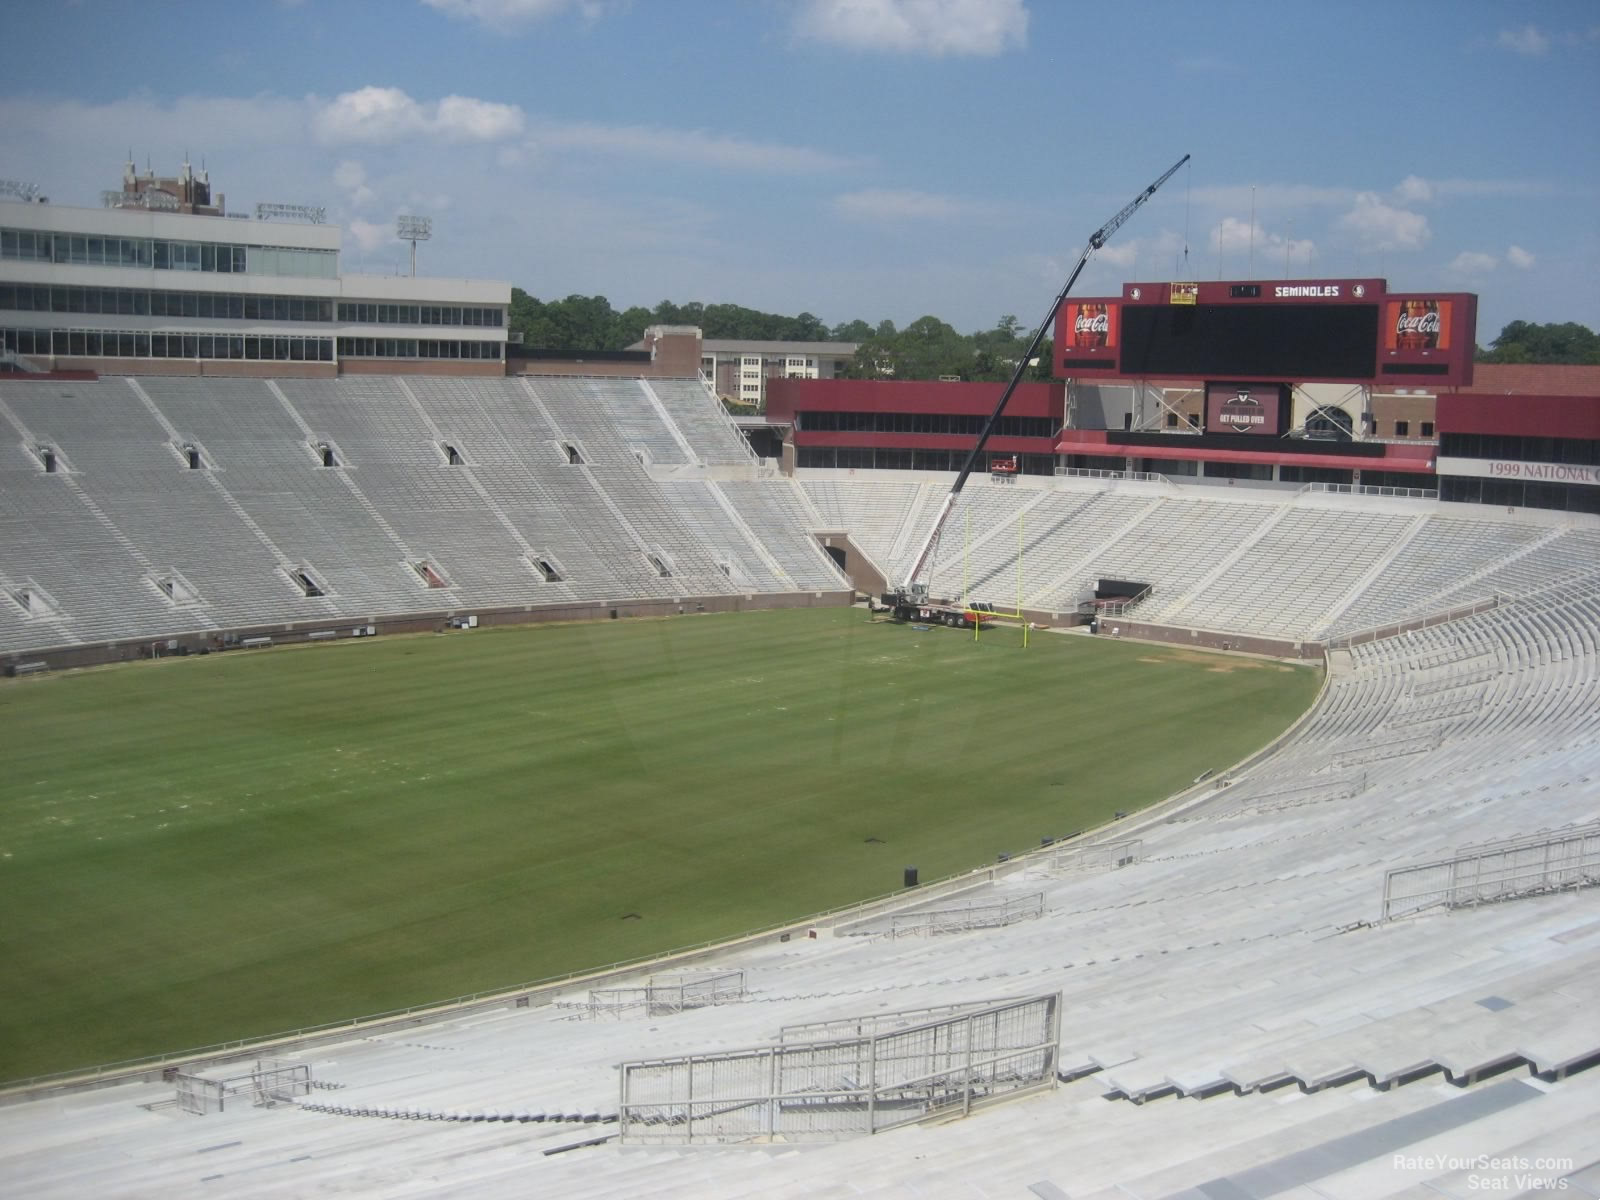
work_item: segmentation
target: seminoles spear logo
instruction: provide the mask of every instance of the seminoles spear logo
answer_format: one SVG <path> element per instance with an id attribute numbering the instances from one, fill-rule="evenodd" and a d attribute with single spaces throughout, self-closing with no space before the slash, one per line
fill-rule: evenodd
<path id="1" fill-rule="evenodd" d="M 1255 427 L 1265 425 L 1265 414 L 1261 404 L 1253 397 L 1250 388 L 1241 386 L 1237 389 L 1234 397 L 1222 404 L 1219 415 L 1221 423 L 1241 433 L 1249 432 Z"/>

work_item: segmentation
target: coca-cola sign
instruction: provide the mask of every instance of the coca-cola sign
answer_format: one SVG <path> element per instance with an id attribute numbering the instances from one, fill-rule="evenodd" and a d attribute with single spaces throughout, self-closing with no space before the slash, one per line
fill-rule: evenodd
<path id="1" fill-rule="evenodd" d="M 1073 330 L 1075 335 L 1094 334 L 1105 335 L 1109 334 L 1109 315 L 1103 311 L 1091 316 L 1080 309 L 1074 321 Z"/>
<path id="2" fill-rule="evenodd" d="M 1451 300 L 1433 297 L 1409 297 L 1397 299 L 1390 297 L 1385 306 L 1386 317 L 1384 334 L 1385 348 L 1398 353 L 1428 354 L 1449 349 L 1451 342 Z"/>
<path id="3" fill-rule="evenodd" d="M 1085 300 L 1066 304 L 1058 343 L 1066 354 L 1093 354 L 1115 348 L 1117 344 L 1119 303 L 1108 300 Z"/>
<path id="4" fill-rule="evenodd" d="M 1409 315 L 1403 312 L 1397 321 L 1396 330 L 1397 337 L 1409 334 L 1438 337 L 1441 326 L 1438 311 L 1430 311 L 1417 315 Z"/>

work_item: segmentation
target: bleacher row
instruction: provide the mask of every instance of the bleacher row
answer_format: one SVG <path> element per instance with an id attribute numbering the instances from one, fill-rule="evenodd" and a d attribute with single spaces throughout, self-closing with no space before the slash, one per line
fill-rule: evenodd
<path id="1" fill-rule="evenodd" d="M 385 378 L 265 381 L 151 378 L 0 383 L 0 414 L 9 442 L 0 460 L 0 652 L 297 621 L 345 622 L 416 612 L 634 599 L 842 589 L 845 580 L 804 530 L 816 521 L 792 481 L 756 478 L 755 460 L 715 400 L 698 381 Z M 717 467 L 737 476 L 742 465 L 750 478 L 720 483 L 708 476 L 657 480 L 651 468 Z M 295 580 L 303 570 L 319 596 Z M 203 469 L 189 470 L 189 447 Z M 58 469 L 45 472 L 46 448 Z"/>
<path id="2" fill-rule="evenodd" d="M 1154 593 L 1130 614 L 1140 620 L 1205 629 L 1320 641 L 1529 587 L 1600 561 L 1600 525 L 1583 516 L 1559 526 L 1457 505 L 1375 501 L 1365 497 L 1237 495 L 1195 496 L 1196 489 L 1062 479 L 1047 489 L 969 482 L 943 536 L 930 585 L 935 595 L 983 600 L 1010 610 L 1021 593 L 1023 607 L 1064 612 L 1100 577 L 1153 584 Z M 893 579 L 907 570 L 950 483 L 808 477 L 803 486 L 827 528 L 846 529 Z"/>
<path id="3" fill-rule="evenodd" d="M 1544 1186 L 1593 1196 L 1600 1168 L 1600 1047 L 1592 999 L 1600 985 L 1600 888 L 1378 924 L 1384 871 L 1445 856 L 1465 844 L 1589 822 L 1600 816 L 1600 568 L 1453 623 L 1336 652 L 1323 701 L 1282 747 L 1248 771 L 1224 777 L 1102 836 L 1143 843 L 1133 862 L 1088 873 L 1054 869 L 1051 853 L 1010 863 L 963 904 L 1042 896 L 1042 918 L 979 931 L 909 939 L 833 935 L 747 946 L 698 965 L 745 972 L 743 1001 L 679 1014 L 574 1020 L 581 987 L 534 1006 L 474 1010 L 425 1028 L 372 1032 L 296 1052 L 339 1101 L 182 1119 L 159 1109 L 171 1087 L 137 1083 L 0 1110 L 0 1183 L 29 1196 L 195 1194 L 210 1185 L 243 1196 L 366 1189 L 383 1195 L 578 1196 L 1275 1195 L 1372 1196 L 1518 1194 L 1532 1185 L 1492 1189 L 1463 1162 L 1481 1155 L 1549 1159 Z M 763 1043 L 787 1025 L 1059 990 L 1064 998 L 1060 1088 L 960 1121 L 825 1147 L 571 1147 L 607 1134 L 619 1060 L 713 1051 Z M 1351 752 L 1416 736 L 1408 718 L 1462 692 L 1476 701 L 1430 721 L 1423 748 L 1348 765 Z M 540 1113 L 602 1114 L 589 1131 L 524 1119 Z M 453 1120 L 350 1120 L 349 1113 Z"/>

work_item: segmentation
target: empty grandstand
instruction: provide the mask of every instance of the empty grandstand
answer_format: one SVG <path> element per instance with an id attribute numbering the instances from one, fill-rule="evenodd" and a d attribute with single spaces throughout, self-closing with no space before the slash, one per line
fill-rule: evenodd
<path id="1" fill-rule="evenodd" d="M 1591 565 L 1600 558 L 1600 525 L 1587 515 L 1526 512 L 1492 515 L 1484 509 L 1417 499 L 1338 495 L 1309 486 L 1294 494 L 1238 493 L 1163 480 L 1022 479 L 1008 484 L 971 483 L 943 540 L 930 592 L 1009 606 L 1018 602 L 1044 621 L 1067 619 L 1101 577 L 1148 582 L 1151 592 L 1125 614 L 1130 620 L 1199 631 L 1320 642 L 1506 593 L 1513 595 Z M 858 480 L 843 472 L 807 472 L 803 484 L 825 528 L 863 529 L 862 540 L 893 574 L 907 566 L 917 547 L 916 533 L 930 518 L 948 485 L 944 480 L 898 482 L 898 472 Z"/>
<path id="2" fill-rule="evenodd" d="M 1025 399 L 997 445 L 1022 476 L 967 488 L 929 576 L 930 590 L 1066 629 L 1093 616 L 1101 580 L 1123 581 L 1110 634 L 1327 661 L 1319 703 L 1274 745 L 1154 807 L 929 887 L 638 966 L 60 1078 L 22 1080 L 0 1096 L 0 1189 L 9 1195 L 677 1195 L 1392 1196 L 1600 1192 L 1599 897 L 1594 845 L 1600 790 L 1600 535 L 1592 478 L 1547 479 L 1537 455 L 1591 455 L 1589 416 L 1552 402 L 1560 432 L 1518 426 L 1508 450 L 1495 404 L 1437 405 L 1450 450 L 1375 442 L 1327 456 L 1306 437 L 1238 449 L 1239 429 L 1190 436 L 1214 398 L 1203 386 L 1171 412 L 1173 433 L 1067 430 L 1067 387 L 1051 383 Z M 904 573 L 940 507 L 981 384 L 946 399 L 913 384 L 870 382 L 882 410 L 861 421 L 843 381 L 774 382 L 768 397 L 799 412 L 798 480 L 755 458 L 695 367 L 699 336 L 574 376 L 531 354 L 509 375 L 505 286 L 338 278 L 335 230 L 151 210 L 131 199 L 161 183 L 129 170 L 123 200 L 108 213 L 7 206 L 6 287 L 33 271 L 86 271 L 78 292 L 7 310 L 4 350 L 42 373 L 0 376 L 0 659 L 14 676 L 119 659 L 494 623 L 848 603 L 852 587 L 817 538 L 840 533 L 887 578 Z M 224 286 L 189 288 L 211 308 L 204 332 L 165 328 L 174 245 L 211 285 L 224 268 L 293 284 L 265 315 Z M 1264 381 L 1300 433 L 1339 424 L 1304 395 L 1293 363 Z M 1473 297 L 1447 297 L 1459 335 L 1442 378 L 1470 383 Z M 450 371 L 386 374 L 380 358 L 456 359 Z M 1323 375 L 1381 380 L 1376 349 Z M 143 318 L 75 328 L 108 304 Z M 1005 722 L 968 715 L 975 736 L 1005 738 Z M 1363 466 L 1388 495 L 1348 494 Z M 974 825 L 999 800 L 961 793 Z M 759 696 L 762 676 L 740 674 L 728 688 Z M 1127 712 L 1128 748 L 1138 754 L 1142 714 Z M 895 697 L 901 733 L 920 697 Z M 264 887 L 251 900 L 270 923 L 275 897 Z M 1251 312 L 1248 293 L 1206 306 Z M 1154 472 L 1186 462 L 1195 484 Z M 609 853 L 598 817 L 588 856 Z"/>
<path id="3" fill-rule="evenodd" d="M 1600 920 L 1592 863 L 1571 855 L 1539 886 L 1385 919 L 1386 875 L 1492 851 L 1591 842 L 1600 767 L 1600 577 L 1591 568 L 1456 620 L 1331 651 L 1331 678 L 1320 705 L 1266 757 L 1206 781 L 1068 855 L 1056 846 L 970 876 L 944 911 L 1039 899 L 1038 919 L 897 939 L 891 912 L 846 912 L 699 957 L 700 978 L 739 978 L 740 1003 L 656 1011 L 645 1005 L 584 1021 L 592 985 L 581 981 L 273 1048 L 274 1071 L 304 1066 L 311 1088 L 192 1117 L 174 1110 L 182 1091 L 155 1071 L 91 1092 L 43 1092 L 36 1102 L 0 1109 L 0 1180 L 29 1195 L 177 1193 L 220 1183 L 242 1196 L 357 1185 L 393 1193 L 600 1194 L 638 1190 L 711 1196 L 820 1194 L 1268 1195 L 1308 1188 L 1327 1195 L 1467 1194 L 1488 1158 L 1527 1162 L 1523 1177 L 1584 1195 L 1596 1179 L 1592 1131 L 1600 1114 L 1600 1036 L 1592 1011 Z M 1042 1043 L 1021 1026 L 996 1043 L 971 1039 L 962 1015 L 994 1012 L 996 994 L 1048 998 L 1061 1029 Z M 974 1112 L 999 1094 L 993 1063 L 1051 1060 L 1053 1087 L 1017 1075 L 1013 1102 Z M 920 1123 L 815 1148 L 796 1143 L 970 1111 L 971 1119 L 931 1130 Z M 260 1050 L 241 1060 L 194 1067 L 201 1079 L 249 1078 Z M 604 988 L 651 987 L 647 974 L 607 979 Z M 839 937 L 872 919 L 882 934 Z M 690 1147 L 705 1137 L 753 1144 Z"/>
<path id="4" fill-rule="evenodd" d="M 698 381 L 358 377 L 324 380 L 199 380 L 159 377 L 65 380 L 23 376 L 0 382 L 0 414 L 13 438 L 0 478 L 7 508 L 0 652 L 88 662 L 91 648 L 176 640 L 186 649 L 219 648 L 261 626 L 359 627 L 396 619 L 494 610 L 579 615 L 647 600 L 674 608 L 797 593 L 840 595 L 848 584 L 800 524 L 810 511 L 792 480 L 764 476 L 713 398 Z"/>

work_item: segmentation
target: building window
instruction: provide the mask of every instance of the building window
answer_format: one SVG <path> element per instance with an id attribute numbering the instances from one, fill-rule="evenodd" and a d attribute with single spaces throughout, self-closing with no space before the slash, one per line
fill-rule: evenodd
<path id="1" fill-rule="evenodd" d="M 1395 421 L 1395 436 L 1402 437 L 1408 436 L 1409 428 L 1409 421 Z"/>
<path id="2" fill-rule="evenodd" d="M 3 329 L 3 348 L 23 355 L 122 358 L 276 360 L 332 362 L 334 339 L 298 336 L 252 337 L 207 333 L 184 334 L 94 330 L 35 330 Z"/>
<path id="3" fill-rule="evenodd" d="M 1434 436 L 1435 428 L 1434 422 L 1428 421 L 1421 422 L 1421 436 L 1425 438 L 1431 438 Z"/>
<path id="4" fill-rule="evenodd" d="M 135 266 L 210 273 L 242 273 L 333 278 L 337 276 L 337 251 L 303 248 L 263 247 L 221 243 L 102 237 L 17 230 L 0 230 L 0 258 L 78 265 Z"/>
<path id="5" fill-rule="evenodd" d="M 1273 476 L 1272 465 L 1264 464 L 1204 461 L 1203 466 L 1205 477 L 1264 481 L 1271 480 Z"/>
<path id="6" fill-rule="evenodd" d="M 342 337 L 337 340 L 340 357 L 416 358 L 435 359 L 498 360 L 502 356 L 502 345 L 496 342 L 438 339 Z"/>
<path id="7" fill-rule="evenodd" d="M 338 319 L 343 322 L 362 324 L 394 324 L 493 327 L 503 326 L 503 315 L 500 309 L 469 306 L 386 304 L 358 302 L 340 302 L 338 306 Z"/>
<path id="8" fill-rule="evenodd" d="M 291 322 L 330 322 L 333 318 L 333 301 L 324 298 L 292 296 L 266 296 L 83 287 L 52 287 L 0 284 L 0 310 L 192 318 L 208 320 L 265 320 Z"/>
<path id="9" fill-rule="evenodd" d="M 1179 421 L 1178 414 L 1170 411 L 1166 414 L 1166 424 L 1167 428 L 1177 428 Z"/>

